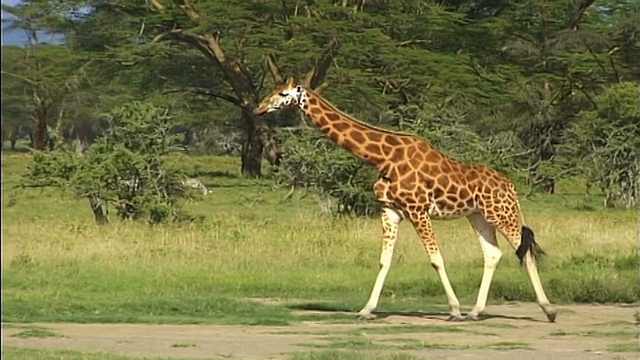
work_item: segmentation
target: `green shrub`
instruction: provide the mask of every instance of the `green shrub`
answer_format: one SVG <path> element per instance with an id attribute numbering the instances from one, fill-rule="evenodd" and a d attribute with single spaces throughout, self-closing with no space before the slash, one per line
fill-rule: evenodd
<path id="1" fill-rule="evenodd" d="M 112 206 L 120 219 L 141 219 L 153 224 L 171 220 L 190 218 L 181 210 L 181 200 L 192 197 L 193 193 L 182 184 L 186 174 L 162 158 L 175 150 L 174 145 L 179 139 L 171 133 L 172 119 L 166 111 L 147 104 L 134 102 L 115 109 L 105 117 L 110 125 L 104 137 L 97 140 L 83 153 L 78 152 L 63 143 L 51 152 L 36 152 L 22 183 L 25 187 L 52 187 L 71 192 L 75 197 L 88 199 L 96 222 L 102 224 L 108 222 L 108 208 Z"/>

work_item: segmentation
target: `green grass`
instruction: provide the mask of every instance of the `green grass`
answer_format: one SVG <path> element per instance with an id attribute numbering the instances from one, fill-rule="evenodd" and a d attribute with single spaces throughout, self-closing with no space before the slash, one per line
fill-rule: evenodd
<path id="1" fill-rule="evenodd" d="M 632 352 L 636 353 L 640 351 L 640 347 L 638 341 L 633 341 L 635 342 L 628 342 L 611 344 L 607 346 L 607 350 L 613 352 Z"/>
<path id="2" fill-rule="evenodd" d="M 454 332 L 458 333 L 463 332 L 474 332 L 473 330 L 464 328 L 457 326 L 427 325 L 388 325 L 390 326 L 378 327 L 364 327 L 348 331 L 349 334 L 356 334 L 354 335 L 363 334 L 371 335 L 378 334 L 389 334 L 412 333 L 435 333 Z"/>
<path id="3" fill-rule="evenodd" d="M 634 322 L 630 321 L 618 320 L 613 320 L 615 321 L 611 321 L 601 322 L 593 325 L 600 326 L 631 326 L 635 325 Z"/>
<path id="4" fill-rule="evenodd" d="M 495 350 L 531 350 L 532 348 L 530 344 L 522 342 L 511 342 L 505 341 L 507 342 L 500 342 L 492 343 L 482 346 L 484 348 Z"/>
<path id="5" fill-rule="evenodd" d="M 35 349 L 16 347 L 11 347 L 3 346 L 2 352 L 3 352 L 2 359 L 21 360 L 144 360 L 169 360 L 169 358 L 159 357 L 134 357 L 111 354 L 107 353 L 91 352 L 86 352 L 63 350 L 53 350 Z M 213 357 L 210 359 L 222 359 L 219 357 Z M 176 358 L 171 358 L 171 360 L 180 360 Z"/>
<path id="6" fill-rule="evenodd" d="M 33 322 L 38 321 L 257 324 L 283 325 L 301 321 L 356 322 L 346 314 L 331 314 L 336 311 L 358 311 L 367 299 L 378 271 L 381 226 L 377 218 L 335 218 L 323 216 L 312 195 L 281 201 L 288 190 L 274 190 L 269 180 L 246 180 L 237 175 L 238 159 L 227 157 L 188 157 L 179 163 L 200 177 L 213 193 L 187 207 L 194 213 L 207 216 L 203 223 L 180 226 L 167 225 L 154 227 L 136 223 L 115 221 L 101 228 L 94 225 L 88 204 L 52 190 L 28 189 L 17 193 L 14 188 L 30 158 L 26 154 L 2 153 L 3 322 Z M 538 196 L 521 200 L 525 216 L 548 255 L 540 265 L 540 274 L 550 300 L 555 303 L 582 302 L 638 302 L 640 289 L 637 285 L 638 259 L 636 245 L 637 212 L 597 208 L 591 211 L 574 211 L 571 204 L 584 196 L 570 195 Z M 447 312 L 446 299 L 437 275 L 430 266 L 419 239 L 409 224 L 403 221 L 394 262 L 384 287 L 379 310 Z M 472 230 L 465 220 L 433 223 L 452 283 L 463 305 L 473 305 L 482 271 L 482 255 Z M 512 250 L 502 241 L 504 256 L 493 281 L 490 303 L 515 300 L 532 302 L 535 298 L 526 273 L 520 266 Z M 328 310 L 327 315 L 294 315 L 294 309 Z M 281 302 L 256 302 L 250 298 L 279 298 Z M 559 191 L 570 186 L 559 184 Z"/>
<path id="7" fill-rule="evenodd" d="M 19 332 L 12 335 L 12 337 L 25 338 L 34 338 L 59 337 L 63 336 L 50 329 L 44 327 L 36 326 L 26 326 Z"/>
<path id="8" fill-rule="evenodd" d="M 415 339 L 408 338 L 398 339 L 386 339 L 376 340 L 367 338 L 360 336 L 342 336 L 338 337 L 329 337 L 323 338 L 327 342 L 303 343 L 297 345 L 323 349 L 334 349 L 358 351 L 379 351 L 383 350 L 392 351 L 420 350 L 427 349 L 456 350 L 470 349 L 471 345 L 466 345 L 447 343 L 427 342 Z"/>
<path id="9" fill-rule="evenodd" d="M 505 351 L 510 350 L 532 350 L 532 345 L 524 342 L 516 342 L 506 341 L 475 345 L 447 343 L 431 342 L 424 341 L 412 338 L 403 338 L 371 339 L 359 336 L 354 336 L 346 337 L 330 337 L 324 338 L 328 342 L 320 343 L 308 343 L 299 345 L 308 347 L 349 350 L 356 351 L 395 351 L 418 350 L 430 349 L 447 350 L 484 349 Z"/>
<path id="10" fill-rule="evenodd" d="M 2 352 L 2 357 L 7 359 L 16 360 L 170 360 L 181 360 L 174 357 L 169 358 L 163 357 L 136 357 L 94 352 L 86 352 L 63 350 L 48 350 L 13 347 L 3 347 Z M 328 351 L 301 352 L 295 353 L 288 357 L 289 360 L 418 360 L 420 358 L 407 354 L 377 354 L 369 352 L 339 351 Z M 226 359 L 222 355 L 207 358 L 211 360 L 219 360 Z"/>
<path id="11" fill-rule="evenodd" d="M 551 333 L 550 336 L 571 336 L 590 337 L 615 338 L 626 339 L 637 338 L 639 332 L 631 330 L 623 330 L 607 331 L 601 330 L 579 331 L 568 331 L 558 330 Z"/>
<path id="12" fill-rule="evenodd" d="M 512 324 L 506 323 L 502 323 L 482 322 L 474 322 L 469 324 L 472 326 L 476 326 L 493 328 L 500 329 L 515 329 L 519 327 L 517 326 Z"/>
<path id="13" fill-rule="evenodd" d="M 369 352 L 339 351 L 329 350 L 331 351 L 325 351 L 302 353 L 297 353 L 288 358 L 291 360 L 416 360 L 420 358 L 405 353 L 391 354 L 377 354 Z"/>
<path id="14" fill-rule="evenodd" d="M 421 340 L 413 338 L 397 338 L 373 339 L 362 336 L 350 336 L 328 337 L 324 338 L 325 342 L 307 343 L 298 345 L 310 347 L 329 349 L 337 349 L 359 351 L 395 351 L 418 350 L 430 349 L 449 350 L 482 349 L 499 350 L 529 350 L 533 349 L 530 344 L 522 342 L 516 342 L 506 341 L 475 345 L 447 343 L 431 342 Z"/>

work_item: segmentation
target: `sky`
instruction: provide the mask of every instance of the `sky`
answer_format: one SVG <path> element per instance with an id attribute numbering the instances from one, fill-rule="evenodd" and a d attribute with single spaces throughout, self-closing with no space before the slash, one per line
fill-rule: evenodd
<path id="1" fill-rule="evenodd" d="M 18 29 L 6 30 L 9 25 L 4 21 L 11 19 L 11 15 L 3 11 L 1 17 L 3 22 L 2 25 L 2 37 L 1 44 L 2 46 L 9 45 L 25 45 L 27 41 L 27 37 L 23 30 Z M 14 6 L 20 3 L 20 0 L 1 0 L 2 4 L 10 5 Z M 48 39 L 48 36 L 44 37 L 41 39 Z"/>
<path id="2" fill-rule="evenodd" d="M 10 19 L 10 15 L 3 11 L 2 12 L 1 17 L 3 22 L 2 25 L 2 45 L 23 45 L 26 41 L 26 36 L 22 31 L 18 30 L 5 30 L 8 25 L 5 22 L 5 20 Z M 2 5 L 16 5 L 20 0 L 1 0 Z"/>

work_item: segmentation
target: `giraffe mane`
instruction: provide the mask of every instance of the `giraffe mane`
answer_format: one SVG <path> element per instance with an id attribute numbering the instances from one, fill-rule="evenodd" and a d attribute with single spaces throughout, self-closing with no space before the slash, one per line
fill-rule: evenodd
<path id="1" fill-rule="evenodd" d="M 328 106 L 330 110 L 341 116 L 348 118 L 352 121 L 368 129 L 392 135 L 407 136 L 416 137 L 416 135 L 404 132 L 392 130 L 376 126 L 358 119 L 350 115 L 339 109 L 325 98 L 320 96 L 319 94 L 312 90 L 305 88 L 306 92 L 312 95 L 321 101 L 322 101 Z"/>

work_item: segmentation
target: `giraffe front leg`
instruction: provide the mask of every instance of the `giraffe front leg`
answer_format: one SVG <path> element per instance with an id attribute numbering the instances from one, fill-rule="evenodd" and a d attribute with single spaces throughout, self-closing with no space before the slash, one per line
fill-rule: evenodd
<path id="1" fill-rule="evenodd" d="M 402 219 L 401 215 L 393 209 L 384 208 L 381 216 L 383 233 L 383 240 L 380 258 L 380 269 L 375 282 L 369 299 L 366 304 L 359 313 L 359 316 L 364 319 L 370 319 L 375 317 L 371 314 L 378 305 L 379 299 L 385 279 L 390 268 L 395 245 L 397 238 L 399 224 Z"/>
<path id="2" fill-rule="evenodd" d="M 450 283 L 445 269 L 444 260 L 436 242 L 431 223 L 431 220 L 425 212 L 419 212 L 410 217 L 413 225 L 420 237 L 422 241 L 426 251 L 429 256 L 431 264 L 438 274 L 446 294 L 450 308 L 450 315 L 448 320 L 463 320 L 460 311 L 460 305 L 456 295 Z"/>

